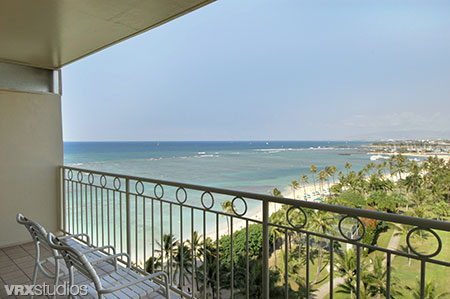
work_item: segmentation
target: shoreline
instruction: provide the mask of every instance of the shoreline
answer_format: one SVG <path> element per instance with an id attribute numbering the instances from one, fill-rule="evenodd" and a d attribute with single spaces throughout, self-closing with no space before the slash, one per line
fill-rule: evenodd
<path id="1" fill-rule="evenodd" d="M 301 186 L 300 188 L 295 191 L 295 197 L 291 187 L 288 184 L 282 191 L 283 198 L 286 198 L 300 200 L 304 200 L 305 192 L 307 197 L 306 201 L 314 201 L 324 195 L 326 196 L 329 193 L 328 184 L 324 183 L 324 189 L 326 190 L 319 191 L 319 184 L 317 181 L 315 187 L 313 183 L 306 184 L 305 187 Z M 261 213 L 260 209 L 256 208 L 248 211 L 244 217 L 253 220 L 249 220 L 249 225 L 259 222 L 253 222 L 255 221 L 261 221 Z M 246 220 L 244 219 L 235 218 L 233 225 L 233 233 L 242 229 L 245 228 Z M 269 216 L 276 212 L 282 208 L 282 204 L 272 203 L 274 204 L 269 204 Z M 219 229 L 219 238 L 228 235 L 228 227 L 226 226 Z M 208 231 L 207 236 L 211 238 L 212 240 L 216 240 L 216 233 L 215 229 L 212 231 Z M 392 180 L 395 182 L 397 182 L 399 178 L 395 173 L 392 179 L 388 173 L 384 177 Z M 331 180 L 330 182 L 330 187 L 334 184 Z M 402 174 L 406 174 L 404 171 Z"/>
<path id="2" fill-rule="evenodd" d="M 399 153 L 379 152 L 368 152 L 367 155 L 387 155 L 389 156 L 401 154 L 405 156 L 418 157 L 435 157 L 443 159 L 446 161 L 449 161 L 450 159 L 450 153 L 419 153 L 413 152 Z"/>

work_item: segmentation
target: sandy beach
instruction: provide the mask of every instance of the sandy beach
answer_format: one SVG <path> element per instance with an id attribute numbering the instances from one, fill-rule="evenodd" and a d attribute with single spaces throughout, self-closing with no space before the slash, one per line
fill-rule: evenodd
<path id="1" fill-rule="evenodd" d="M 321 196 L 314 196 L 312 195 L 316 192 L 322 193 L 326 191 L 320 190 L 320 187 L 318 182 L 316 182 L 316 185 L 312 184 L 308 184 L 304 186 L 306 187 L 300 186 L 297 190 L 296 188 L 295 193 L 290 186 L 288 186 L 282 191 L 283 197 L 304 200 L 304 196 L 308 196 L 308 200 L 314 200 L 314 198 L 319 197 Z M 324 182 L 323 186 L 324 185 L 322 189 L 328 190 L 328 184 Z M 331 179 L 329 186 L 332 187 L 333 183 Z"/>
<path id="2" fill-rule="evenodd" d="M 317 182 L 315 187 L 314 184 L 308 184 L 303 187 L 303 186 L 295 191 L 295 197 L 293 191 L 289 186 L 285 187 L 282 192 L 283 197 L 286 198 L 301 200 L 305 200 L 304 197 L 306 194 L 308 201 L 312 201 L 316 198 L 321 196 L 314 192 L 319 191 L 319 185 Z M 250 219 L 254 219 L 261 222 L 261 213 L 260 209 L 253 209 L 255 210 L 250 210 L 246 213 L 245 217 Z M 233 223 L 233 231 L 235 232 L 246 227 L 246 221 L 238 218 L 234 218 Z M 281 209 L 282 205 L 280 204 L 271 203 L 269 206 L 269 215 Z M 222 225 L 219 229 L 219 238 L 223 236 L 228 234 L 228 227 Z M 216 232 L 215 227 L 207 231 L 207 236 L 214 240 L 216 239 Z M 325 189 L 328 190 L 328 186 L 325 182 Z M 249 221 L 249 225 L 256 222 Z M 332 184 L 330 181 L 330 187 Z"/>

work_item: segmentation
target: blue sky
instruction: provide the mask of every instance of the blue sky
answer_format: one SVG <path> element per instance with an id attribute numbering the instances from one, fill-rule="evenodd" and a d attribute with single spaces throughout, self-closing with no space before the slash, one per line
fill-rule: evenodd
<path id="1" fill-rule="evenodd" d="M 340 0 L 287 0 L 283 1 L 251 0 L 221 0 L 157 28 L 74 63 L 63 69 L 63 121 L 65 141 L 148 140 L 359 140 L 391 138 L 450 138 L 450 8 L 450 1 Z"/>

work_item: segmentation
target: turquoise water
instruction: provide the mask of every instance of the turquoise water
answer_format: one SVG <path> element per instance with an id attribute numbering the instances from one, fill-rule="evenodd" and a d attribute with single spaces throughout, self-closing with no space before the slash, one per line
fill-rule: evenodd
<path id="1" fill-rule="evenodd" d="M 309 168 L 313 163 L 319 170 L 325 167 L 334 165 L 340 170 L 344 170 L 345 162 L 350 162 L 354 169 L 360 169 L 370 162 L 369 156 L 365 153 L 364 142 L 329 142 L 291 141 L 245 142 L 240 142 L 64 142 L 64 160 L 66 165 L 82 168 L 166 180 L 262 193 L 266 194 L 275 187 L 285 190 L 290 182 L 295 179 L 299 180 L 300 176 L 304 173 L 309 175 Z"/>
<path id="2" fill-rule="evenodd" d="M 218 187 L 266 194 L 275 187 L 285 192 L 289 189 L 288 184 L 295 179 L 299 180 L 302 174 L 309 174 L 309 168 L 313 164 L 319 169 L 334 165 L 342 171 L 346 162 L 350 162 L 355 170 L 360 169 L 370 162 L 370 156 L 366 154 L 365 144 L 356 142 L 268 142 L 68 142 L 64 143 L 65 165 L 81 168 L 137 176 Z M 213 210 L 221 210 L 220 202 L 232 199 L 215 193 L 215 207 L 204 215 L 201 211 L 151 200 L 147 198 L 131 196 L 130 208 L 131 222 L 131 258 L 140 264 L 153 254 L 152 249 L 158 250 L 164 234 L 173 234 L 176 239 L 189 240 L 192 229 L 210 237 L 227 234 L 232 218 L 220 216 L 218 226 Z M 124 241 L 125 236 L 117 233 L 125 228 L 125 197 L 113 191 L 67 181 L 67 209 L 66 220 L 68 229 L 73 233 L 78 232 L 90 233 L 96 245 L 111 244 L 122 251 L 126 248 Z M 245 216 L 254 220 L 260 218 L 262 204 L 258 201 L 247 199 L 248 211 Z M 200 207 L 200 193 L 190 190 L 188 204 Z M 165 198 L 173 201 L 174 195 L 170 196 L 170 190 L 166 186 Z M 242 227 L 243 223 L 234 219 L 234 231 Z M 99 186 L 99 179 L 97 175 L 94 186 Z M 112 188 L 111 178 L 107 185 Z"/>

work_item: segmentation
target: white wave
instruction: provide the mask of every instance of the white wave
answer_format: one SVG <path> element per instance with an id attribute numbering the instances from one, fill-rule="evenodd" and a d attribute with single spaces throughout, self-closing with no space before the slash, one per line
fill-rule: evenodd
<path id="1" fill-rule="evenodd" d="M 204 155 L 192 156 L 195 158 L 206 158 L 215 157 L 219 157 L 219 155 L 209 154 L 202 154 Z"/>
<path id="2" fill-rule="evenodd" d="M 342 148 L 336 147 L 338 148 L 334 147 L 325 147 L 327 146 L 323 147 L 320 146 L 316 147 L 309 147 L 309 150 L 348 150 L 353 148 Z"/>
<path id="3" fill-rule="evenodd" d="M 273 148 L 271 149 L 255 149 L 254 151 L 260 152 L 275 153 L 289 151 L 303 151 L 306 149 L 296 148 Z"/>
<path id="4" fill-rule="evenodd" d="M 149 161 L 156 161 L 164 159 L 162 157 L 158 157 L 156 158 L 152 158 L 146 159 Z"/>

